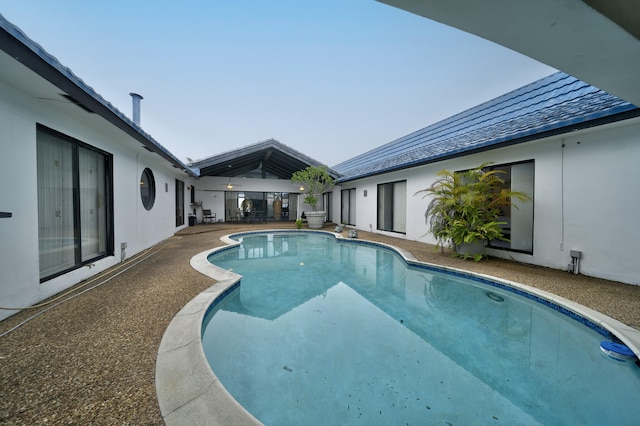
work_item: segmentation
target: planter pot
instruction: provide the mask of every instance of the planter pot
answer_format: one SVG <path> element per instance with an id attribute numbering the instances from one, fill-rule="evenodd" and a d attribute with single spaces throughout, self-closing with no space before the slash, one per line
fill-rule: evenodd
<path id="1" fill-rule="evenodd" d="M 485 241 L 480 240 L 470 243 L 464 243 L 456 247 L 456 251 L 458 255 L 464 256 L 468 256 L 473 257 L 477 255 L 485 255 Z"/>
<path id="2" fill-rule="evenodd" d="M 314 229 L 323 228 L 324 220 L 326 212 L 322 211 L 316 211 L 314 212 L 305 212 L 307 220 L 308 227 Z"/>
<path id="3" fill-rule="evenodd" d="M 282 212 L 282 202 L 280 199 L 276 199 L 275 201 L 274 199 L 273 206 L 274 217 L 277 221 L 278 220 L 281 218 Z"/>

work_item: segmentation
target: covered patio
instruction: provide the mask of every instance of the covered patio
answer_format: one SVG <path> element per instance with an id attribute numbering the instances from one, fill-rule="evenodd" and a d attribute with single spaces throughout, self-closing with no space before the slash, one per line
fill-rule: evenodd
<path id="1" fill-rule="evenodd" d="M 290 181 L 292 174 L 309 166 L 322 166 L 320 162 L 274 139 L 269 139 L 193 162 L 188 165 L 199 171 L 199 178 L 191 189 L 191 209 L 190 216 L 195 218 L 198 224 L 203 220 L 203 210 L 211 210 L 216 218 L 216 222 L 234 222 L 255 223 L 289 221 L 294 221 L 301 216 L 305 209 L 299 187 Z M 340 175 L 332 170 L 328 171 L 336 179 Z"/>

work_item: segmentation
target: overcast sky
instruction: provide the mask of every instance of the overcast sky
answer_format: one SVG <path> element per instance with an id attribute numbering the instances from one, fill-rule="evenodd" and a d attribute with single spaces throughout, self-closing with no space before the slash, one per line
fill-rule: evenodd
<path id="1" fill-rule="evenodd" d="M 196 0 L 171 1 L 111 0 L 0 0 L 0 14 L 16 25 L 128 117 L 132 117 L 130 91 L 142 94 L 141 126 L 182 161 L 200 159 L 272 138 L 331 166 L 545 76 L 555 70 L 495 44 L 373 0 L 246 0 L 242 1 Z"/>

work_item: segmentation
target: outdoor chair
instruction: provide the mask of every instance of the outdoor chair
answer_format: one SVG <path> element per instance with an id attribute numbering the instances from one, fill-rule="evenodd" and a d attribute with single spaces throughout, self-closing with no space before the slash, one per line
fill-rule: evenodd
<path id="1" fill-rule="evenodd" d="M 257 212 L 254 210 L 250 211 L 252 212 L 247 213 L 247 214 L 244 219 L 245 222 L 250 223 L 254 223 L 256 222 L 256 218 Z"/>
<path id="2" fill-rule="evenodd" d="M 215 223 L 216 221 L 216 214 L 211 212 L 211 210 L 209 209 L 203 209 L 203 223 Z"/>

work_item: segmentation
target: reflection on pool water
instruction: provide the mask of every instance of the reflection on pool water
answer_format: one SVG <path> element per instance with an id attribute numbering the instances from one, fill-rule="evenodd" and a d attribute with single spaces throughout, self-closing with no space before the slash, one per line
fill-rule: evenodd
<path id="1" fill-rule="evenodd" d="M 203 326 L 203 348 L 213 371 L 234 398 L 266 425 L 378 424 L 640 424 L 640 369 L 633 363 L 620 364 L 605 358 L 598 346 L 606 337 L 566 315 L 519 294 L 475 280 L 425 267 L 409 267 L 394 251 L 378 246 L 341 240 L 318 233 L 275 233 L 240 237 L 241 246 L 215 253 L 209 260 L 216 265 L 243 275 L 241 284 L 210 309 Z"/>

